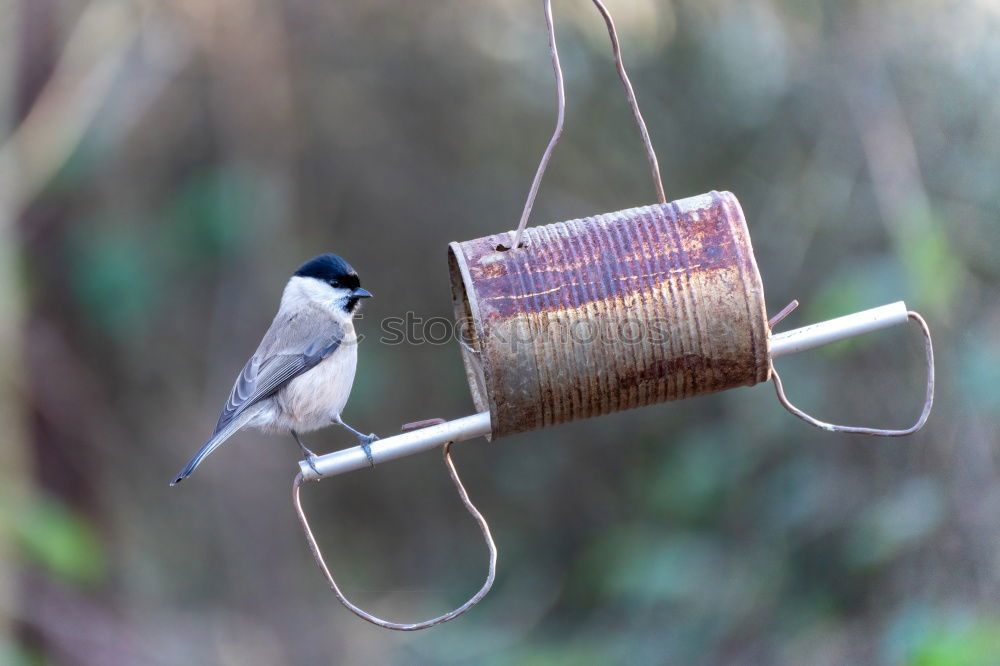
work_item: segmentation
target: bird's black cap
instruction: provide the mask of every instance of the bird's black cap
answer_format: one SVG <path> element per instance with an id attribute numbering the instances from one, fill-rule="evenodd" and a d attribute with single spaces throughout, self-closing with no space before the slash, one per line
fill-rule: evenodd
<path id="1" fill-rule="evenodd" d="M 300 277 L 311 277 L 326 282 L 338 281 L 343 288 L 356 289 L 361 285 L 356 271 L 345 261 L 337 255 L 328 253 L 317 256 L 304 264 L 293 274 Z"/>

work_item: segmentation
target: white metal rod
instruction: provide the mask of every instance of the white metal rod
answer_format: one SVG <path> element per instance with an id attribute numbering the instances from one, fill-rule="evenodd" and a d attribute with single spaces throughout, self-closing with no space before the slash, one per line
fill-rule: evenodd
<path id="1" fill-rule="evenodd" d="M 903 301 L 894 303 L 811 325 L 771 336 L 771 357 L 775 358 L 907 322 L 907 309 Z M 371 446 L 372 457 L 377 464 L 440 446 L 449 441 L 458 442 L 488 435 L 491 431 L 489 412 L 483 412 L 439 424 L 403 433 L 373 442 Z M 367 457 L 359 445 L 313 458 L 313 462 L 319 472 L 314 471 L 305 460 L 299 462 L 301 474 L 305 482 L 369 467 Z"/>
<path id="2" fill-rule="evenodd" d="M 894 303 L 814 324 L 771 336 L 771 357 L 775 358 L 846 339 L 855 336 L 906 323 L 908 319 L 907 307 L 902 300 Z"/>
<path id="3" fill-rule="evenodd" d="M 439 424 L 403 433 L 387 438 L 374 441 L 371 446 L 372 459 L 377 463 L 383 462 L 440 446 L 449 441 L 457 442 L 489 435 L 491 431 L 489 412 L 483 412 Z M 313 470 L 305 460 L 298 462 L 304 480 L 310 481 L 368 467 L 369 463 L 365 454 L 359 445 L 313 458 L 313 462 L 320 474 Z"/>

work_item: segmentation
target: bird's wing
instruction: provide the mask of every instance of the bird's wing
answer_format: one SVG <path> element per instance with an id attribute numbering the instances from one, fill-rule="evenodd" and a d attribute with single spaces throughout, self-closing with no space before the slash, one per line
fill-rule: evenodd
<path id="1" fill-rule="evenodd" d="M 246 364 L 236 381 L 214 431 L 213 436 L 221 431 L 249 407 L 271 396 L 291 380 L 310 369 L 334 352 L 344 340 L 345 330 L 337 321 L 325 313 L 318 316 L 314 313 L 288 315 L 279 312 L 256 352 Z"/>

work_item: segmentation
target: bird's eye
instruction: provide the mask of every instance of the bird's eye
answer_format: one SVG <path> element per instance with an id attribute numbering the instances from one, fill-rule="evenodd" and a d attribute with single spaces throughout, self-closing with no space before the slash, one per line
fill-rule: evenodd
<path id="1" fill-rule="evenodd" d="M 332 281 L 329 281 L 330 286 L 334 288 L 338 288 L 341 286 L 340 285 L 339 281 L 335 280 L 330 280 Z"/>

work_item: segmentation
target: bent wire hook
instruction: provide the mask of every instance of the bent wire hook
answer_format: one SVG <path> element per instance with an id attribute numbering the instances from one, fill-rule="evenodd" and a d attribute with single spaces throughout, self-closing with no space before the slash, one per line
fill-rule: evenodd
<path id="1" fill-rule="evenodd" d="M 787 411 L 810 425 L 825 431 L 886 437 L 900 437 L 915 433 L 925 425 L 933 405 L 935 386 L 935 367 L 932 340 L 928 325 L 920 315 L 913 311 L 908 311 L 904 303 L 899 302 L 832 320 L 784 334 L 788 343 L 781 353 L 777 353 L 772 340 L 770 371 L 778 400 Z M 831 424 L 812 417 L 790 402 L 786 396 L 782 382 L 773 364 L 774 358 L 783 354 L 797 352 L 842 338 L 825 339 L 835 329 L 850 330 L 855 327 L 864 327 L 866 318 L 872 330 L 914 321 L 921 327 L 924 339 L 927 370 L 927 380 L 924 403 L 917 421 L 906 429 L 887 429 Z M 826 332 L 818 327 L 826 327 Z M 787 309 L 778 315 L 786 314 Z"/>
<path id="2" fill-rule="evenodd" d="M 450 449 L 452 442 L 448 440 L 443 447 L 443 457 L 450 476 L 464 505 L 480 527 L 489 552 L 488 572 L 484 583 L 480 589 L 462 605 L 446 613 L 432 619 L 415 623 L 400 623 L 384 620 L 362 609 L 350 601 L 341 591 L 329 569 L 311 529 L 301 504 L 300 489 L 304 482 L 303 474 L 297 474 L 293 482 L 292 498 L 294 507 L 311 551 L 332 590 L 343 605 L 362 619 L 384 628 L 402 631 L 414 631 L 427 628 L 446 622 L 463 614 L 482 599 L 490 590 L 495 579 L 497 556 L 497 549 L 487 521 L 471 501 L 451 458 Z M 445 423 L 443 419 L 433 419 L 404 425 L 403 430 L 411 430 Z"/>

